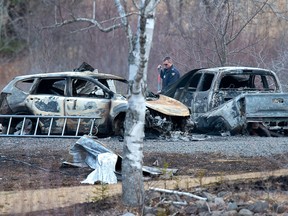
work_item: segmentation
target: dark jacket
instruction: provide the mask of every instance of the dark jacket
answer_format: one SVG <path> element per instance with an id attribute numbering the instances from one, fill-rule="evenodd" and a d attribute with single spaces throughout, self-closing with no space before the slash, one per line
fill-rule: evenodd
<path id="1" fill-rule="evenodd" d="M 180 73 L 179 72 L 174 66 L 173 64 L 169 69 L 161 69 L 160 72 L 160 76 L 162 80 L 162 91 L 167 87 L 172 84 L 176 82 L 180 77 Z"/>

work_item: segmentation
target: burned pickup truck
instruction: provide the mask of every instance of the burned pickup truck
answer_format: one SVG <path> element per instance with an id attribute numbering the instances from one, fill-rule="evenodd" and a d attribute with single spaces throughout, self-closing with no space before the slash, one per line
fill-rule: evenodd
<path id="1" fill-rule="evenodd" d="M 2 90 L 0 98 L 0 122 L 3 127 L 2 134 L 8 135 L 12 134 L 19 135 L 68 135 L 74 136 L 88 134 L 100 136 L 123 135 L 124 121 L 126 112 L 128 108 L 128 103 L 126 97 L 128 86 L 128 81 L 121 77 L 115 75 L 97 72 L 98 71 L 80 71 L 60 72 L 25 75 L 16 77 Z M 149 92 L 146 98 L 146 131 L 154 130 L 158 133 L 181 128 L 190 115 L 189 110 L 184 104 L 172 98 L 162 95 L 155 95 Z"/>
<path id="2" fill-rule="evenodd" d="M 179 80 L 163 93 L 182 102 L 190 108 L 191 114 L 191 118 L 195 123 L 195 130 L 201 132 L 219 133 L 242 134 L 247 134 L 265 136 L 271 136 L 287 135 L 288 109 L 288 94 L 283 93 L 279 80 L 273 71 L 258 68 L 246 67 L 218 67 L 220 68 L 199 69 L 193 70 L 184 75 Z"/>

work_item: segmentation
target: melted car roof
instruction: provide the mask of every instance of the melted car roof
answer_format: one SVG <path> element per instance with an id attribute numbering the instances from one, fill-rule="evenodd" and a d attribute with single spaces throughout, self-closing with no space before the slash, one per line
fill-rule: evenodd
<path id="1" fill-rule="evenodd" d="M 72 76 L 79 77 L 91 77 L 99 79 L 108 79 L 121 80 L 125 81 L 127 80 L 122 77 L 110 74 L 93 72 L 88 71 L 80 72 L 69 71 L 67 72 L 58 72 L 42 73 L 26 75 L 17 76 L 16 78 L 19 79 L 29 78 L 48 77 L 74 77 Z"/>
<path id="2" fill-rule="evenodd" d="M 264 69 L 263 68 L 249 67 L 233 66 L 225 66 L 227 67 L 222 67 L 208 68 L 200 69 L 204 71 L 217 72 L 215 73 L 220 72 L 232 72 L 230 73 L 236 72 L 241 73 L 245 71 L 249 71 L 260 72 L 260 71 L 266 73 L 268 72 L 273 74 L 275 73 L 270 70 Z"/>

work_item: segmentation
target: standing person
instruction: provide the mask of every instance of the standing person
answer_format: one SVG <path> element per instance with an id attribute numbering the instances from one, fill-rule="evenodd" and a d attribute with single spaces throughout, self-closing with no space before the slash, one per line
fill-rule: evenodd
<path id="1" fill-rule="evenodd" d="M 173 64 L 172 58 L 168 56 L 163 59 L 163 64 L 164 68 L 160 65 L 159 64 L 157 68 L 160 76 L 160 77 L 162 80 L 162 87 L 161 91 L 165 90 L 167 87 L 174 83 L 180 78 L 180 74 L 178 70 L 177 70 Z M 159 89 L 158 90 L 159 92 Z"/>

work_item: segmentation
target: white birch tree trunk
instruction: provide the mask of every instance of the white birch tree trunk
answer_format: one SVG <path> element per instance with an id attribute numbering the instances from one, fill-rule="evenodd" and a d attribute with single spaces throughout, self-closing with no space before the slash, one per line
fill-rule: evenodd
<path id="1" fill-rule="evenodd" d="M 146 79 L 147 75 L 147 64 L 152 42 L 155 20 L 154 22 L 156 7 L 161 0 L 133 0 L 132 3 L 138 12 L 128 13 L 124 10 L 128 7 L 123 7 L 122 3 L 127 4 L 127 1 L 114 0 L 114 3 L 120 17 L 121 22 L 118 22 L 114 25 L 106 27 L 102 26 L 95 18 L 96 6 L 96 1 L 93 1 L 93 11 L 92 18 L 74 17 L 69 20 L 64 20 L 59 23 L 56 21 L 53 27 L 58 27 L 77 22 L 87 22 L 93 25 L 103 32 L 109 32 L 119 28 L 124 28 L 127 37 L 128 45 L 129 86 L 128 105 L 128 109 L 125 120 L 125 128 L 122 167 L 122 192 L 123 203 L 132 207 L 142 207 L 144 199 L 144 189 L 142 172 L 143 154 L 143 141 L 144 135 L 145 113 L 146 106 L 145 103 Z M 136 34 L 133 34 L 129 22 L 128 17 L 136 14 L 139 17 L 138 22 Z"/>
<path id="2" fill-rule="evenodd" d="M 138 21 L 138 26 L 135 41 L 135 46 L 130 50 L 129 57 L 129 79 L 130 85 L 128 101 L 129 107 L 126 114 L 125 125 L 125 131 L 122 166 L 122 199 L 124 204 L 135 207 L 142 207 L 144 200 L 144 188 L 142 171 L 143 159 L 143 144 L 146 106 L 145 105 L 146 80 L 147 74 L 147 64 L 151 46 L 155 21 L 154 20 L 155 8 L 157 0 L 142 0 L 143 7 L 140 10 L 140 17 Z"/>

